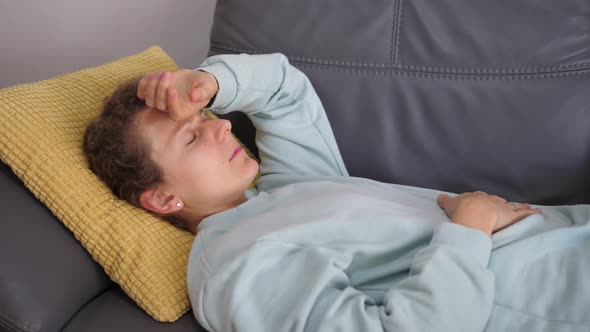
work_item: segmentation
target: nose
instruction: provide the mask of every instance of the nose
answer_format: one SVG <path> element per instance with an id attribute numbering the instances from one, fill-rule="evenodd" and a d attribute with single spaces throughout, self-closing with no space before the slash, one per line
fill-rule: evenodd
<path id="1" fill-rule="evenodd" d="M 224 140 L 227 135 L 231 133 L 231 130 L 232 126 L 230 121 L 225 119 L 218 119 L 213 121 L 216 122 L 215 134 L 216 138 L 220 141 Z"/>

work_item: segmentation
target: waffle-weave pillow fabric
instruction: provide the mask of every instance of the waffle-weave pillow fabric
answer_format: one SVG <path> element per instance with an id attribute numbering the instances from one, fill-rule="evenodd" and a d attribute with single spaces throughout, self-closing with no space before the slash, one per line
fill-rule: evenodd
<path id="1" fill-rule="evenodd" d="M 190 308 L 186 283 L 186 267 L 190 250 L 194 237 L 191 233 L 180 230 L 142 210 L 116 198 L 110 191 L 89 169 L 87 161 L 82 151 L 82 139 L 86 126 L 101 113 L 104 98 L 109 96 L 121 82 L 155 71 L 172 71 L 178 69 L 174 61 L 159 47 L 152 47 L 140 53 L 103 65 L 63 75 L 44 81 L 16 86 L 0 90 L 0 158 L 9 165 L 26 186 L 40 200 L 63 222 L 106 272 L 134 301 L 156 320 L 170 322 L 177 319 Z"/>

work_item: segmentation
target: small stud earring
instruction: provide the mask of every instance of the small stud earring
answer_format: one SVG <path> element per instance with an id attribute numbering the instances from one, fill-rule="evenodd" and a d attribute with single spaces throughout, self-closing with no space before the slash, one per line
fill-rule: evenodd
<path id="1" fill-rule="evenodd" d="M 181 202 L 177 202 L 176 205 L 177 207 L 181 207 L 182 205 L 182 203 Z"/>

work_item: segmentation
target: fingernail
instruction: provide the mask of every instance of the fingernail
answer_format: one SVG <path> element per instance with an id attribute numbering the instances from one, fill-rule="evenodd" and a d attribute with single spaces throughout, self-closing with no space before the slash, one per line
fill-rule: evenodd
<path id="1" fill-rule="evenodd" d="M 170 73 L 168 72 L 164 72 L 162 77 L 165 79 L 168 79 L 170 77 Z"/>
<path id="2" fill-rule="evenodd" d="M 198 99 L 199 94 L 198 91 L 196 91 L 192 93 L 191 96 L 192 101 L 197 101 Z"/>
<path id="3" fill-rule="evenodd" d="M 150 81 L 152 78 L 153 77 L 152 74 L 149 74 L 145 77 L 146 81 Z"/>

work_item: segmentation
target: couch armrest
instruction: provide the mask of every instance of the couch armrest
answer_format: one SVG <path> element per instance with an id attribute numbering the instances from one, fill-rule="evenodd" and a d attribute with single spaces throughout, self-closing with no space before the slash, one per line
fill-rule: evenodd
<path id="1" fill-rule="evenodd" d="M 77 311 L 98 294 L 113 283 L 73 236 L 54 215 L 26 189 L 22 183 L 5 164 L 0 163 L 0 323 L 0 329 L 11 331 L 56 331 L 61 329 Z"/>

